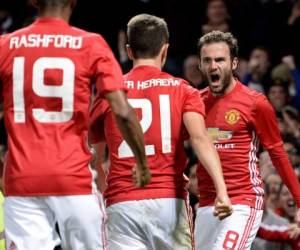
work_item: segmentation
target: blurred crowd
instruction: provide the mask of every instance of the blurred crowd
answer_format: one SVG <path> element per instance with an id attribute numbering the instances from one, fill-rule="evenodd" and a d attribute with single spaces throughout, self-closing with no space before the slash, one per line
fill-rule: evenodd
<path id="1" fill-rule="evenodd" d="M 117 1 L 121 6 L 114 16 L 120 15 L 115 19 L 116 24 L 107 24 L 114 31 L 110 33 L 103 27 L 104 35 L 108 41 L 112 41 L 112 46 L 125 74 L 131 67 L 131 63 L 127 56 L 126 49 L 126 35 L 124 31 L 127 22 L 126 17 L 142 12 L 159 15 L 165 19 L 169 25 L 171 35 L 170 42 L 170 51 L 165 70 L 176 76 L 180 76 L 184 78 L 193 86 L 198 89 L 206 87 L 198 67 L 197 39 L 202 35 L 213 30 L 230 31 L 238 38 L 240 46 L 239 66 L 235 73 L 237 78 L 243 83 L 256 90 L 265 94 L 276 111 L 279 126 L 284 142 L 284 146 L 296 173 L 300 178 L 300 45 L 300 0 L 233 0 L 229 1 L 221 0 L 198 1 L 144 0 L 131 1 Z M 259 158 L 261 174 L 263 178 L 265 187 L 265 213 L 263 219 L 263 225 L 292 227 L 293 219 L 296 208 L 293 198 L 275 170 L 267 152 L 262 149 Z M 35 13 L 26 1 L 22 1 L 24 9 L 21 15 L 15 12 L 16 6 L 12 6 L 17 1 L 8 1 L 0 0 L 0 34 L 4 34 L 31 23 L 35 18 Z M 187 170 L 187 174 L 190 179 L 189 189 L 191 194 L 190 199 L 193 206 L 197 206 L 198 196 L 196 170 L 197 162 L 192 151 L 187 146 L 187 152 L 190 158 Z M 263 239 L 259 232 L 258 236 L 253 245 L 252 249 L 259 250 L 293 249 L 291 242 L 276 242 Z M 6 136 L 2 111 L 0 111 L 0 155 L 3 159 L 6 148 Z M 86 16 L 80 14 L 83 2 L 79 0 L 77 8 L 71 21 L 78 26 L 89 25 L 84 23 Z M 94 20 L 90 20 L 94 24 L 87 27 L 92 29 L 98 25 Z M 94 28 L 94 32 L 101 32 L 101 28 Z M 100 22 L 99 26 L 105 26 L 107 22 Z M 108 21 L 113 22 L 113 17 Z M 129 9 L 127 13 L 124 9 Z"/>

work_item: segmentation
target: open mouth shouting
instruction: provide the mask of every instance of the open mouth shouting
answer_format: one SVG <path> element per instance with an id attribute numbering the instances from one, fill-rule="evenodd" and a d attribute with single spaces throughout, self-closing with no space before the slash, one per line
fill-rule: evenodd
<path id="1" fill-rule="evenodd" d="M 211 75 L 210 73 L 210 77 L 211 85 L 214 87 L 219 87 L 220 85 L 220 78 L 221 78 L 219 74 L 217 73 L 212 73 Z"/>

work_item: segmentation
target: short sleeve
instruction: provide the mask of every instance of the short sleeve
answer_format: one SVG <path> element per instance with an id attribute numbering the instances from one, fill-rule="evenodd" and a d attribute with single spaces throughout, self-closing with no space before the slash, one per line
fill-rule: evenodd
<path id="1" fill-rule="evenodd" d="M 198 90 L 188 85 L 186 85 L 184 102 L 183 107 L 182 114 L 186 113 L 187 112 L 194 112 L 198 113 L 204 117 L 205 117 L 205 108 L 203 100 L 201 96 L 201 92 Z M 185 140 L 189 139 L 189 135 L 185 127 L 184 126 L 182 133 L 184 141 Z"/>
<path id="2" fill-rule="evenodd" d="M 255 130 L 264 148 L 270 149 L 279 145 L 282 145 L 282 141 L 275 113 L 273 108 L 267 99 L 264 95 L 259 95 L 256 100 L 256 102 L 253 110 L 251 119 Z"/>
<path id="3" fill-rule="evenodd" d="M 195 112 L 200 114 L 205 117 L 205 108 L 201 95 L 200 91 L 190 86 L 186 86 L 185 96 L 183 106 L 183 113 L 188 112 Z"/>
<path id="4" fill-rule="evenodd" d="M 108 102 L 104 99 L 99 96 L 95 99 L 92 109 L 90 113 L 89 122 L 89 139 L 90 143 L 95 144 L 101 141 L 105 141 L 104 128 L 104 123 L 105 117 L 109 110 L 110 110 Z"/>
<path id="5" fill-rule="evenodd" d="M 90 54 L 90 59 L 89 59 L 92 76 L 97 88 L 98 95 L 103 96 L 108 92 L 119 90 L 126 90 L 126 86 L 125 86 L 123 77 L 121 69 L 119 64 L 115 58 L 109 46 L 106 42 L 101 36 L 98 35 L 93 38 Z"/>

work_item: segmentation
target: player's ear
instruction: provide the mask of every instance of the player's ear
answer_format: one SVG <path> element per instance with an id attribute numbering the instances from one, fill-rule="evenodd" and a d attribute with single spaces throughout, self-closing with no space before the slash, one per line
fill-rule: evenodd
<path id="1" fill-rule="evenodd" d="M 169 44 L 170 43 L 165 43 L 162 47 L 160 53 L 161 53 L 161 57 L 162 67 L 163 67 L 166 61 L 167 57 L 168 50 Z"/>
<path id="2" fill-rule="evenodd" d="M 126 49 L 128 57 L 130 60 L 133 60 L 134 58 L 132 50 L 129 44 L 126 44 Z"/>
<path id="3" fill-rule="evenodd" d="M 163 56 L 163 57 L 167 57 L 168 47 L 169 47 L 169 43 L 167 43 L 163 45 L 161 51 L 161 52 Z"/>
<path id="4" fill-rule="evenodd" d="M 232 61 L 232 70 L 236 70 L 236 69 L 238 65 L 238 58 L 236 57 L 234 57 Z"/>

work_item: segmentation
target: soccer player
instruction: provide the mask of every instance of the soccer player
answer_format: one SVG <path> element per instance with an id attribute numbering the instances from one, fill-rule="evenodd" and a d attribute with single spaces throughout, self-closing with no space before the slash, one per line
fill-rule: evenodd
<path id="1" fill-rule="evenodd" d="M 93 189 L 93 177 L 89 165 L 92 155 L 87 143 L 88 117 L 91 93 L 91 83 L 95 83 L 99 94 L 107 99 L 116 118 L 118 125 L 137 158 L 138 173 L 137 184 L 142 186 L 149 181 L 142 131 L 134 111 L 129 105 L 124 93 L 124 81 L 120 68 L 107 44 L 101 36 L 69 26 L 68 21 L 75 3 L 75 0 L 36 0 L 35 3 L 39 10 L 39 18 L 30 26 L 1 37 L 0 44 L 0 74 L 1 88 L 4 99 L 4 109 L 5 121 L 8 134 L 8 154 L 4 173 L 5 207 L 5 229 L 7 249 L 52 250 L 56 244 L 55 223 L 58 222 L 64 249 L 102 249 L 106 247 L 103 222 L 105 218 L 103 204 L 99 204 Z"/>
<path id="2" fill-rule="evenodd" d="M 209 86 L 202 93 L 206 111 L 206 117 L 205 121 L 209 132 L 213 139 L 221 160 L 225 180 L 233 207 L 233 215 L 222 221 L 216 220 L 211 214 L 215 193 L 212 181 L 204 168 L 200 165 L 198 169 L 199 190 L 200 194 L 200 207 L 197 211 L 195 230 L 196 249 L 208 249 L 212 250 L 227 249 L 249 249 L 259 227 L 263 211 L 263 190 L 257 162 L 257 154 L 259 147 L 259 142 L 267 150 L 275 167 L 293 195 L 299 208 L 300 206 L 300 186 L 294 171 L 283 148 L 283 144 L 277 124 L 274 110 L 264 95 L 250 89 L 237 80 L 233 75 L 238 63 L 238 47 L 236 39 L 229 33 L 224 33 L 217 30 L 200 37 L 199 44 L 200 68 Z M 296 221 L 300 226 L 300 209 L 296 215 Z"/>
<path id="3" fill-rule="evenodd" d="M 129 91 L 128 92 L 129 101 L 138 114 L 145 137 L 146 151 L 152 176 L 151 183 L 144 189 L 134 187 L 131 182 L 131 167 L 134 163 L 132 152 L 118 131 L 110 109 L 105 100 L 99 98 L 92 111 L 90 127 L 92 143 L 97 144 L 105 136 L 109 150 L 111 163 L 108 176 L 108 185 L 104 195 L 106 199 L 108 218 L 109 249 L 191 249 L 193 244 L 188 206 L 186 202 L 187 192 L 185 188 L 186 182 L 183 173 L 186 163 L 183 142 L 186 137 L 186 129 L 190 136 L 197 155 L 212 178 L 216 189 L 216 208 L 215 215 L 221 219 L 231 214 L 231 204 L 227 196 L 226 189 L 223 179 L 219 159 L 204 125 L 204 107 L 199 92 L 182 79 L 171 76 L 161 70 L 166 60 L 169 35 L 167 25 L 164 20 L 152 15 L 142 14 L 134 17 L 129 21 L 127 30 L 128 42 L 127 47 L 129 56 L 133 61 L 133 69 L 124 77 Z M 101 114 L 103 119 L 98 119 Z M 102 131 L 104 126 L 104 136 Z"/>

